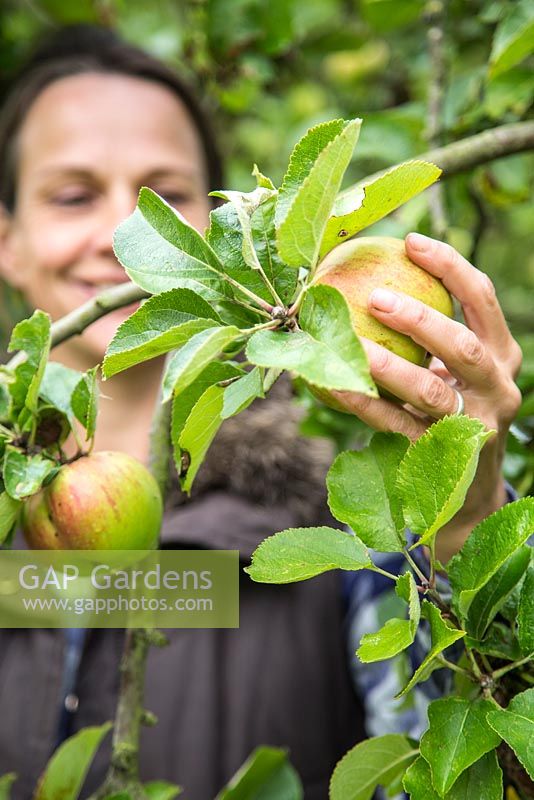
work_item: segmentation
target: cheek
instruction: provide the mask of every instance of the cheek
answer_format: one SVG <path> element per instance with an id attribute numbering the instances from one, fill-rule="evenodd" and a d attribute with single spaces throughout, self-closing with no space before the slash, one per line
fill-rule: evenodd
<path id="1" fill-rule="evenodd" d="M 48 310 L 47 303 L 55 306 L 54 297 L 58 292 L 58 282 L 79 259 L 84 249 L 84 238 L 81 231 L 68 224 L 54 224 L 45 218 L 19 229 L 15 238 L 14 265 L 20 281 L 20 287 L 31 304 Z M 49 309 L 52 313 L 57 309 L 53 307 Z"/>
<path id="2" fill-rule="evenodd" d="M 69 312 L 77 303 L 62 280 L 69 268 L 76 260 L 76 250 L 69 239 L 43 227 L 42 234 L 25 237 L 17 251 L 16 267 L 19 267 L 20 281 L 19 286 L 31 307 L 46 310 L 54 320 Z"/>
<path id="3" fill-rule="evenodd" d="M 81 244 L 78 236 L 66 226 L 60 227 L 44 225 L 39 229 L 39 233 L 32 231 L 21 248 L 28 259 L 34 280 L 48 279 L 65 271 L 74 263 L 79 255 Z"/>

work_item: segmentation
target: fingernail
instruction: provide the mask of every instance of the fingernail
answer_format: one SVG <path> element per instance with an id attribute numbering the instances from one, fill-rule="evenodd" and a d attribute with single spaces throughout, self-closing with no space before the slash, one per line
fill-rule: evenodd
<path id="1" fill-rule="evenodd" d="M 385 289 L 374 289 L 370 296 L 370 304 L 375 308 L 382 311 L 390 312 L 396 309 L 400 303 L 400 298 L 395 293 Z"/>
<path id="2" fill-rule="evenodd" d="M 431 241 L 430 237 L 417 233 L 410 233 L 407 237 L 408 243 L 414 250 L 418 251 L 422 251 L 427 250 L 429 246 Z"/>

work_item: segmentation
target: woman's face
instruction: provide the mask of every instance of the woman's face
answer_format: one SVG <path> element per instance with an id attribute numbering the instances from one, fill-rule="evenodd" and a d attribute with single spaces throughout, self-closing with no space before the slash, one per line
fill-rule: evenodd
<path id="1" fill-rule="evenodd" d="M 0 245 L 0 265 L 7 280 L 21 289 L 32 306 L 46 310 L 54 320 L 68 313 L 110 285 L 128 280 L 112 251 L 113 229 L 134 210 L 140 186 L 150 186 L 185 216 L 200 231 L 208 222 L 209 205 L 203 152 L 197 131 L 183 103 L 168 89 L 153 82 L 116 74 L 89 73 L 62 78 L 47 87 L 32 104 L 19 133 L 17 199 L 14 214 L 4 220 Z M 136 306 L 115 311 L 89 327 L 82 336 L 69 340 L 85 362 L 99 362 L 118 325 Z"/>

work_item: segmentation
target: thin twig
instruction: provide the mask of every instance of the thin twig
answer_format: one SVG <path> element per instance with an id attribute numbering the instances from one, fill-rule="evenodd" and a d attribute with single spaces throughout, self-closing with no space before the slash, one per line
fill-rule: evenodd
<path id="1" fill-rule="evenodd" d="M 266 318 L 271 318 L 271 316 L 268 312 L 263 309 L 253 306 L 243 301 L 233 297 L 232 302 L 237 304 L 237 305 L 241 306 L 249 311 L 262 316 Z"/>
<path id="2" fill-rule="evenodd" d="M 113 311 L 150 296 L 150 295 L 131 281 L 111 288 L 104 291 L 52 324 L 51 329 L 51 346 L 55 347 L 73 336 L 82 334 L 87 327 L 102 317 Z M 5 366 L 11 370 L 24 360 L 25 356 L 23 352 L 19 352 Z"/>
<path id="3" fill-rule="evenodd" d="M 517 661 L 511 663 L 499 669 L 495 670 L 492 674 L 493 679 L 495 680 L 501 677 L 507 673 L 529 662 L 530 661 L 534 661 L 534 656 L 531 654 Z"/>
<path id="4" fill-rule="evenodd" d="M 405 558 L 408 562 L 413 570 L 424 584 L 425 586 L 425 591 L 428 584 L 428 578 L 424 574 L 415 561 L 411 556 L 408 550 L 404 547 L 403 553 Z"/>
<path id="5" fill-rule="evenodd" d="M 258 324 L 250 328 L 241 330 L 241 334 L 244 336 L 248 336 L 253 334 L 261 330 L 274 330 L 278 328 L 282 325 L 283 320 L 271 319 L 269 322 Z"/>
<path id="6" fill-rule="evenodd" d="M 467 656 L 468 657 L 475 675 L 479 681 L 482 676 L 482 672 L 481 671 L 474 655 L 471 649 L 466 646 L 465 648 Z"/>
<path id="7" fill-rule="evenodd" d="M 144 710 L 144 686 L 148 653 L 151 643 L 161 647 L 166 644 L 166 637 L 161 632 L 149 629 L 135 628 L 126 631 L 121 667 L 121 678 L 113 732 L 112 751 L 109 770 L 104 783 L 95 796 L 96 800 L 105 798 L 115 793 L 125 793 L 133 800 L 148 800 L 140 781 L 139 770 L 139 747 L 142 724 L 154 724 L 154 718 Z M 162 378 L 152 420 L 150 435 L 149 467 L 159 486 L 164 504 L 169 484 L 169 470 L 171 458 L 170 424 L 171 402 L 162 403 Z M 172 356 L 171 352 L 166 354 L 165 367 Z"/>
<path id="8" fill-rule="evenodd" d="M 480 165 L 500 158 L 534 149 L 534 121 L 525 121 L 500 126 L 440 147 L 426 151 L 408 160 L 432 162 L 441 168 L 443 173 L 441 178 L 445 179 L 470 170 Z M 339 196 L 344 197 L 352 194 L 363 183 L 370 183 L 382 176 L 385 172 L 389 172 L 392 167 L 388 167 L 366 177 L 361 181 L 343 191 Z"/>
<path id="9" fill-rule="evenodd" d="M 479 245 L 486 230 L 492 221 L 480 194 L 471 182 L 467 189 L 468 194 L 473 204 L 477 217 L 473 233 L 473 239 L 468 259 L 471 263 L 476 264 Z"/>
<path id="10" fill-rule="evenodd" d="M 489 673 L 490 675 L 492 671 L 492 667 L 488 659 L 485 654 L 479 652 L 480 658 L 485 670 Z"/>
<path id="11" fill-rule="evenodd" d="M 139 772 L 139 738 L 143 715 L 144 680 L 147 654 L 150 645 L 148 631 L 141 629 L 128 629 L 126 633 L 120 671 L 121 675 L 118 703 L 114 724 L 112 744 L 112 752 L 108 774 L 102 786 L 94 796 L 100 800 L 114 793 L 125 792 L 134 800 L 145 800 L 146 796 L 141 786 Z"/>
<path id="12" fill-rule="evenodd" d="M 436 591 L 436 551 L 435 536 L 431 541 L 429 545 L 430 555 L 430 573 L 428 582 L 429 584 L 429 589 L 432 593 Z"/>
<path id="13" fill-rule="evenodd" d="M 427 152 L 416 158 L 433 162 L 443 170 L 443 177 L 449 177 L 470 170 L 479 165 L 510 155 L 534 149 L 534 121 L 527 121 L 500 126 L 461 140 Z"/>
<path id="14" fill-rule="evenodd" d="M 444 41 L 444 27 L 447 10 L 447 0 L 429 0 L 426 6 L 424 14 L 425 20 L 429 26 L 427 32 L 427 43 L 429 59 L 429 71 L 427 121 L 427 138 L 431 148 L 441 145 L 443 126 L 443 109 L 445 93 L 446 67 Z M 439 239 L 446 239 L 448 225 L 443 185 L 439 182 L 428 188 L 428 200 L 431 219 L 432 235 Z"/>
<path id="15" fill-rule="evenodd" d="M 296 314 L 299 310 L 302 299 L 305 293 L 308 288 L 308 284 L 304 283 L 301 287 L 298 292 L 296 298 L 289 308 L 288 311 L 288 316 L 292 316 Z"/>
<path id="16" fill-rule="evenodd" d="M 149 469 L 159 485 L 163 501 L 165 502 L 169 485 L 172 443 L 170 435 L 171 415 L 172 408 L 171 401 L 163 402 L 163 377 L 162 377 L 151 422 L 149 456 Z M 168 365 L 173 356 L 175 351 L 166 353 L 162 375 L 164 377 Z"/>
<path id="17" fill-rule="evenodd" d="M 388 571 L 384 570 L 377 566 L 373 564 L 370 568 L 371 570 L 380 574 L 394 581 L 395 582 L 397 582 L 399 576 L 393 574 Z"/>
<path id="18" fill-rule="evenodd" d="M 273 306 L 250 290 L 229 276 L 225 274 L 224 277 L 227 282 L 231 284 L 236 290 L 240 291 L 244 294 L 261 308 L 269 313 L 272 312 Z"/>
<path id="19" fill-rule="evenodd" d="M 477 682 L 472 673 L 455 663 L 450 661 L 441 654 L 438 654 L 437 659 L 443 666 L 448 668 L 476 683 Z"/>
<path id="20" fill-rule="evenodd" d="M 284 308 L 284 304 L 277 292 L 273 284 L 268 277 L 258 259 L 258 270 L 266 286 L 270 292 L 276 304 L 280 307 Z"/>

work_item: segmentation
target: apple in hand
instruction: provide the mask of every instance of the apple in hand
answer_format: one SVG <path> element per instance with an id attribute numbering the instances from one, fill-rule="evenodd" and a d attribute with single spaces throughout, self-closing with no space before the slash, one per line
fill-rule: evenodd
<path id="1" fill-rule="evenodd" d="M 163 511 L 161 494 L 155 479 L 146 467 L 136 459 L 122 452 L 102 451 L 81 457 L 61 467 L 51 482 L 25 502 L 22 513 L 22 526 L 28 546 L 32 549 L 127 550 L 153 549 L 157 544 Z"/>
<path id="2" fill-rule="evenodd" d="M 429 363 L 430 358 L 423 347 L 415 342 L 408 336 L 388 327 L 374 317 L 368 310 L 368 297 L 375 288 L 382 287 L 400 291 L 417 299 L 449 317 L 453 316 L 453 300 L 440 280 L 412 262 L 406 254 L 404 240 L 390 237 L 361 237 L 344 242 L 333 249 L 318 266 L 312 283 L 332 286 L 343 294 L 350 309 L 353 328 L 358 335 L 371 340 L 413 363 L 423 367 Z M 312 391 L 327 405 L 346 412 L 345 408 L 324 388 L 312 387 Z M 380 391 L 383 396 L 394 399 L 387 391 Z"/>

